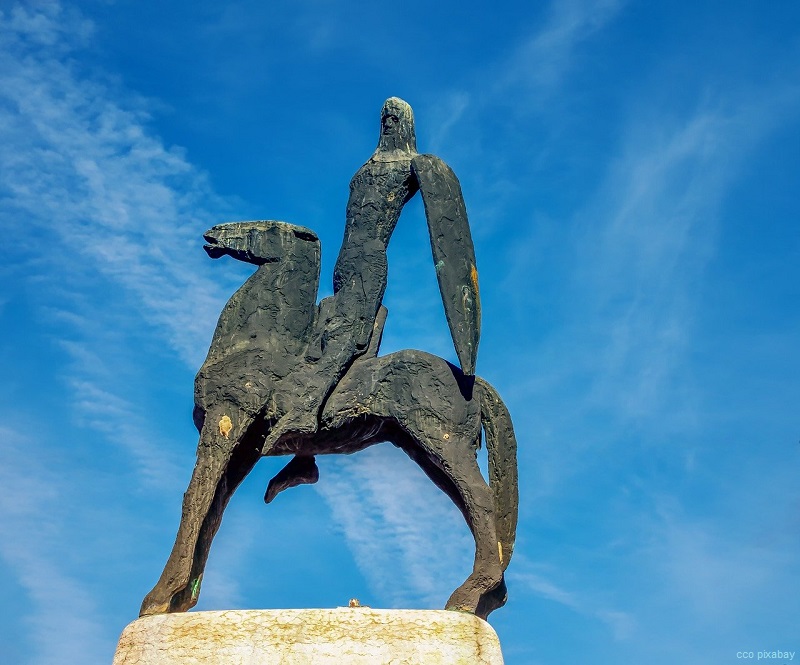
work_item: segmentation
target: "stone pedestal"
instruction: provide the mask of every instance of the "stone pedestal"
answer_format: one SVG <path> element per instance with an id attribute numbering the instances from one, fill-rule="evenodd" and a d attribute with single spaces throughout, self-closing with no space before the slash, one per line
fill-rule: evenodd
<path id="1" fill-rule="evenodd" d="M 167 614 L 141 618 L 126 626 L 120 639 L 113 665 L 445 665 L 502 665 L 503 661 L 497 635 L 488 623 L 472 615 L 453 611 L 382 610 L 360 607 L 354 608 L 287 610 L 240 610 Z"/>

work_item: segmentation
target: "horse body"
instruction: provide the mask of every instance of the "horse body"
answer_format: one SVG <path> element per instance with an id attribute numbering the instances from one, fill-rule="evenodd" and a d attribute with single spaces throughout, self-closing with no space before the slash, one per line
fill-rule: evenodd
<path id="1" fill-rule="evenodd" d="M 321 325 L 326 301 L 315 307 L 319 262 L 319 242 L 311 231 L 283 223 L 269 221 L 220 225 L 206 233 L 208 254 L 213 257 L 225 254 L 260 265 L 256 272 L 231 299 L 222 312 L 207 359 L 197 376 L 195 387 L 195 421 L 200 431 L 196 466 L 184 497 L 182 517 L 175 544 L 159 581 L 142 603 L 141 615 L 188 610 L 196 603 L 209 550 L 230 497 L 261 456 L 296 455 L 284 471 L 305 476 L 297 482 L 315 482 L 314 455 L 352 453 L 386 440 L 403 449 L 461 510 L 476 542 L 475 564 L 469 578 L 452 594 L 445 607 L 473 612 L 483 617 L 506 602 L 503 574 L 513 549 L 517 507 L 516 442 L 508 413 L 494 389 L 480 378 L 468 377 L 441 358 L 419 351 L 407 350 L 377 357 L 386 310 L 382 307 L 366 351 L 356 358 L 325 401 L 317 432 L 280 437 L 271 447 L 263 448 L 271 428 L 288 406 L 302 405 L 302 396 L 290 389 L 293 369 L 315 357 L 315 346 L 323 336 Z M 483 480 L 476 461 L 482 426 L 488 443 L 491 487 Z"/>

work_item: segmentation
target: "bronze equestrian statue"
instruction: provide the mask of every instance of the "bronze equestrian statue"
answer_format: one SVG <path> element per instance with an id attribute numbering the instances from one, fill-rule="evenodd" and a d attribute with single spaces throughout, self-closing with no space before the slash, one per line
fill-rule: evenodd
<path id="1" fill-rule="evenodd" d="M 413 119 L 409 105 L 393 97 L 383 105 L 378 149 L 352 179 L 344 239 L 334 273 L 334 295 L 316 304 L 320 264 L 320 244 L 314 231 L 274 220 L 222 224 L 207 231 L 205 250 L 213 259 L 225 255 L 257 265 L 257 270 L 231 298 L 221 313 L 207 358 L 196 377 L 194 419 L 200 433 L 196 465 L 183 501 L 183 511 L 175 544 L 159 581 L 143 602 L 140 615 L 185 611 L 196 604 L 211 543 L 231 495 L 261 456 L 294 455 L 270 483 L 265 498 L 268 503 L 282 490 L 319 479 L 315 454 L 348 454 L 387 440 L 405 451 L 461 510 L 477 544 L 473 572 L 448 600 L 446 607 L 485 616 L 506 602 L 504 573 L 513 552 L 518 507 L 516 441 L 509 413 L 492 386 L 474 375 L 480 315 L 474 253 L 459 184 L 451 170 L 434 156 L 416 154 Z M 462 369 L 421 351 L 408 350 L 377 356 L 386 313 L 381 301 L 386 285 L 386 247 L 403 205 L 418 189 L 422 191 L 441 293 Z M 484 481 L 475 459 L 483 428 L 489 456 L 489 485 Z"/>

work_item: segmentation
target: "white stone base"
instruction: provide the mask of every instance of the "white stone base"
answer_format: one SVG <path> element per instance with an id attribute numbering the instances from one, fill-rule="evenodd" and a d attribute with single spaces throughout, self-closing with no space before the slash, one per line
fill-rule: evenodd
<path id="1" fill-rule="evenodd" d="M 141 618 L 128 625 L 120 638 L 113 665 L 434 665 L 503 665 L 498 636 L 488 623 L 468 613 L 437 610 L 381 610 L 359 607 L 355 608 L 285 610 L 243 610 L 195 612 L 158 615 Z"/>

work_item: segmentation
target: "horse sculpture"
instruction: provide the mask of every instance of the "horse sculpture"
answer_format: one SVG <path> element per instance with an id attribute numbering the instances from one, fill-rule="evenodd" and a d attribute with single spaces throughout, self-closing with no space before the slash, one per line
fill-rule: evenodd
<path id="1" fill-rule="evenodd" d="M 140 615 L 185 611 L 196 604 L 211 544 L 233 492 L 262 456 L 294 455 L 293 459 L 270 483 L 265 499 L 269 502 L 281 489 L 318 480 L 315 454 L 349 454 L 381 442 L 391 442 L 408 454 L 460 509 L 474 537 L 476 549 L 472 573 L 447 601 L 446 608 L 471 612 L 483 618 L 506 602 L 505 572 L 513 551 L 518 514 L 516 441 L 509 413 L 495 390 L 480 377 L 468 376 L 441 358 L 420 351 L 408 350 L 377 356 L 387 311 L 382 305 L 365 352 L 355 358 L 324 403 L 316 432 L 287 434 L 272 442 L 269 431 L 288 408 L 303 408 L 304 395 L 298 391 L 291 373 L 317 359 L 325 342 L 324 326 L 330 298 L 316 304 L 320 264 L 320 242 L 312 230 L 278 221 L 253 221 L 217 225 L 205 233 L 206 251 L 213 259 L 225 255 L 257 265 L 257 270 L 230 299 L 220 317 L 206 361 L 196 377 L 194 419 L 200 433 L 196 464 L 186 493 L 176 541 L 158 583 L 143 601 Z M 475 458 L 483 427 L 489 458 L 489 485 L 484 481 Z"/>

